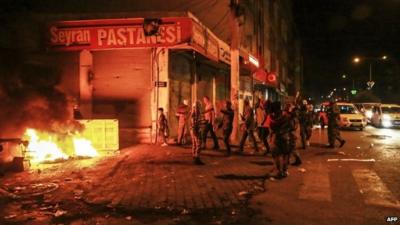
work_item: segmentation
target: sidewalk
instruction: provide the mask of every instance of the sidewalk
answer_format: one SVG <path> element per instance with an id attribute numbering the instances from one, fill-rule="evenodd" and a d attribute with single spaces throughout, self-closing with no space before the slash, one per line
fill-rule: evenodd
<path id="1" fill-rule="evenodd" d="M 58 189 L 50 193 L 40 195 L 42 199 L 40 203 L 36 201 L 37 196 L 27 198 L 29 207 L 24 208 L 12 201 L 5 205 L 5 209 L 0 216 L 4 218 L 15 213 L 29 215 L 37 220 L 40 216 L 36 214 L 38 210 L 45 213 L 40 214 L 44 220 L 48 219 L 49 215 L 57 217 L 56 212 L 67 212 L 64 214 L 72 219 L 87 214 L 88 206 L 98 208 L 128 212 L 148 211 L 169 212 L 188 214 L 197 211 L 227 209 L 239 207 L 247 202 L 251 194 L 264 191 L 264 181 L 274 165 L 270 156 L 253 155 L 248 152 L 243 155 L 224 156 L 225 150 L 216 151 L 206 150 L 202 152 L 202 159 L 206 164 L 202 166 L 193 165 L 190 146 L 184 148 L 175 146 L 162 147 L 151 145 L 138 145 L 129 148 L 123 149 L 119 155 L 100 159 L 74 160 L 53 165 L 46 165 L 46 169 L 42 168 L 17 174 L 9 174 L 0 181 L 0 186 L 8 190 L 23 189 L 32 184 L 57 184 Z M 47 202 L 48 210 L 44 209 L 43 202 Z"/>

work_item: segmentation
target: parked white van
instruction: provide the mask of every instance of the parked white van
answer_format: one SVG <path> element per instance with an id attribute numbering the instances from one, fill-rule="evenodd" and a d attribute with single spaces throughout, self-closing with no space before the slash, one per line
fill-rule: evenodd
<path id="1" fill-rule="evenodd" d="M 381 104 L 377 106 L 374 106 L 372 110 L 373 114 L 371 118 L 371 124 L 377 127 L 383 127 L 387 128 L 394 127 L 400 127 L 400 105 L 394 104 Z"/>

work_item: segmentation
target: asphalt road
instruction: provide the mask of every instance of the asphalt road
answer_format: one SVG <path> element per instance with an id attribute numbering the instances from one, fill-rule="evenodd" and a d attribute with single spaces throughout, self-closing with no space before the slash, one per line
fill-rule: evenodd
<path id="1" fill-rule="evenodd" d="M 313 135 L 310 148 L 306 150 L 300 150 L 303 158 L 303 163 L 299 168 L 291 167 L 289 177 L 283 180 L 270 180 L 266 182 L 266 192 L 256 196 L 251 201 L 251 207 L 257 211 L 258 216 L 251 220 L 256 224 L 272 224 L 289 225 L 305 224 L 309 225 L 318 224 L 369 224 L 373 225 L 384 224 L 400 224 L 400 129 L 379 129 L 372 127 L 368 127 L 363 131 L 341 131 L 342 135 L 347 141 L 344 147 L 332 150 L 324 147 L 327 142 L 326 130 L 315 129 Z M 390 223 L 386 220 L 391 216 L 390 220 L 398 220 Z"/>

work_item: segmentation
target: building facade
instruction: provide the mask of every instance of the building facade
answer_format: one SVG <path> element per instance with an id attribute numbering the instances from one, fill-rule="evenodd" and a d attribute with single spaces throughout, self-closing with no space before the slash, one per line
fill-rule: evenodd
<path id="1" fill-rule="evenodd" d="M 171 137 L 176 137 L 177 120 L 175 116 L 176 109 L 185 99 L 192 103 L 208 95 L 218 111 L 223 101 L 231 98 L 230 52 L 232 19 L 236 19 L 239 23 L 240 43 L 239 109 L 241 111 L 243 100 L 260 98 L 286 101 L 300 89 L 302 81 L 301 48 L 292 16 L 292 8 L 290 0 L 244 0 L 236 1 L 224 0 L 218 1 L 196 0 L 150 0 L 143 2 L 123 0 L 93 4 L 93 1 L 81 0 L 78 6 L 73 3 L 62 5 L 44 1 L 33 7 L 24 20 L 13 21 L 18 38 L 26 42 L 21 47 L 30 60 L 40 64 L 55 66 L 62 76 L 58 86 L 75 104 L 79 105 L 83 117 L 88 119 L 111 118 L 119 120 L 121 147 L 140 142 L 155 142 L 156 132 L 157 110 L 160 106 L 165 110 L 170 125 Z M 144 36 L 144 24 L 146 19 L 162 19 L 157 35 Z M 232 5 L 236 5 L 236 18 L 231 19 Z M 273 81 L 268 81 L 268 74 L 275 74 L 277 79 Z M 14 17 L 21 17 L 17 12 Z"/>

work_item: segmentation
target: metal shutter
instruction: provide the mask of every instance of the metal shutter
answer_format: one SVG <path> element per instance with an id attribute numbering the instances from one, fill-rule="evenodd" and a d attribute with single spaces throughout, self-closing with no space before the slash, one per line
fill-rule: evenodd
<path id="1" fill-rule="evenodd" d="M 99 51 L 93 53 L 94 81 L 94 87 L 93 96 L 94 102 L 93 109 L 95 118 L 115 118 L 119 120 L 120 127 L 125 128 L 142 128 L 151 126 L 151 108 L 150 104 L 151 86 L 151 54 L 150 49 L 136 49 L 134 50 L 123 50 Z"/>

